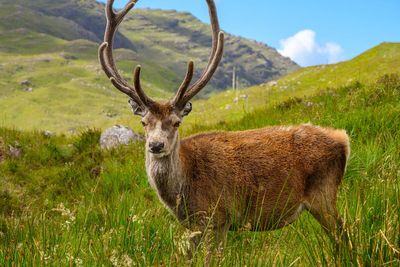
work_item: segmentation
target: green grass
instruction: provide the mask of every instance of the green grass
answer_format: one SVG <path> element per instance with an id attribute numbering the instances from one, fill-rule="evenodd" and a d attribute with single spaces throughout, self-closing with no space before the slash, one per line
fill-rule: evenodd
<path id="1" fill-rule="evenodd" d="M 186 266 L 186 261 L 181 252 L 186 245 L 186 232 L 161 204 L 148 184 L 144 168 L 144 153 L 142 142 L 103 153 L 98 146 L 99 131 L 94 130 L 86 131 L 77 136 L 63 136 L 45 137 L 41 132 L 22 132 L 14 130 L 0 129 L 0 159 L 9 145 L 20 147 L 24 153 L 20 160 L 8 158 L 0 164 L 0 266 L 20 265 L 81 266 L 101 265 L 110 266 L 159 266 Z M 376 83 L 354 83 L 336 88 L 323 90 L 315 95 L 278 101 L 263 106 L 239 120 L 231 122 L 227 121 L 215 124 L 183 126 L 183 135 L 212 130 L 240 130 L 271 125 L 309 123 L 346 129 L 351 137 L 352 154 L 346 175 L 340 190 L 338 205 L 340 214 L 344 217 L 350 240 L 341 250 L 336 251 L 316 221 L 306 214 L 293 224 L 281 230 L 263 233 L 254 233 L 243 230 L 229 234 L 227 245 L 219 257 L 221 266 L 384 266 L 400 266 L 400 143 L 400 80 L 397 75 L 383 77 Z M 201 250 L 195 255 L 194 266 L 202 266 L 205 253 Z"/>

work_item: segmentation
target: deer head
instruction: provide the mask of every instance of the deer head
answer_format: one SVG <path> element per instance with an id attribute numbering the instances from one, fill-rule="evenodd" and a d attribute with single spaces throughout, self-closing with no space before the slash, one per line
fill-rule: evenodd
<path id="1" fill-rule="evenodd" d="M 163 102 L 157 102 L 146 95 L 141 86 L 140 79 L 141 66 L 137 66 L 134 70 L 133 75 L 133 85 L 129 85 L 127 81 L 120 75 L 114 61 L 113 54 L 113 40 L 118 27 L 130 10 L 134 7 L 138 0 L 130 0 L 123 9 L 118 12 L 114 11 L 113 6 L 114 0 L 108 0 L 106 6 L 106 11 L 107 23 L 104 40 L 99 49 L 99 58 L 102 68 L 113 85 L 119 90 L 130 97 L 129 103 L 131 105 L 135 115 L 141 116 L 146 135 L 146 149 L 156 157 L 163 157 L 169 155 L 176 146 L 178 142 L 178 129 L 184 117 L 188 115 L 192 109 L 192 105 L 189 101 L 204 88 L 211 79 L 217 68 L 222 58 L 224 42 L 224 33 L 220 29 L 215 4 L 213 0 L 206 0 L 208 5 L 211 19 L 212 33 L 212 50 L 208 64 L 198 81 L 192 84 L 191 83 L 194 71 L 194 64 L 191 60 L 188 64 L 186 75 L 175 96 L 170 100 Z"/>

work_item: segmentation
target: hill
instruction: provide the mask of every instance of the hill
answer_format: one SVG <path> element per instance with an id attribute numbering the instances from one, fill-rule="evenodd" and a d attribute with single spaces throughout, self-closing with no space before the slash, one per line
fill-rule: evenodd
<path id="1" fill-rule="evenodd" d="M 64 132 L 92 126 L 101 127 L 120 121 L 123 114 L 119 109 L 125 105 L 127 99 L 113 88 L 100 70 L 97 58 L 98 43 L 102 40 L 105 22 L 103 5 L 92 0 L 62 0 L 58 1 L 44 0 L 33 1 L 23 0 L 1 0 L 0 6 L 0 108 L 3 112 L 0 121 L 0 125 L 25 129 L 47 129 L 59 132 Z M 154 97 L 169 97 L 183 79 L 187 61 L 193 59 L 196 65 L 196 77 L 201 72 L 207 61 L 211 43 L 211 33 L 209 27 L 188 13 L 180 13 L 173 11 L 135 9 L 123 24 L 117 37 L 116 54 L 119 66 L 129 79 L 133 66 L 139 63 L 143 66 L 143 78 L 146 91 Z M 299 68 L 296 64 L 278 54 L 276 50 L 266 45 L 227 34 L 225 57 L 216 76 L 204 92 L 206 94 L 212 91 L 225 89 L 230 86 L 233 66 L 237 66 L 237 70 L 242 86 L 258 84 L 281 76 Z M 28 85 L 21 85 L 26 80 Z"/>
<path id="2" fill-rule="evenodd" d="M 200 69 L 206 64 L 210 50 L 211 38 L 210 28 L 189 13 L 180 13 L 173 11 L 135 9 L 127 18 L 126 22 L 122 23 L 121 34 L 117 36 L 115 46 L 119 48 L 131 49 L 132 54 L 125 60 L 138 59 L 146 68 L 146 63 L 157 66 L 159 74 L 164 70 L 172 70 L 176 77 L 164 77 L 164 79 L 176 82 L 173 78 L 180 80 L 185 70 L 186 64 L 189 59 L 197 61 Z M 45 0 L 32 1 L 24 0 L 2 0 L 1 6 L 3 15 L 0 20 L 0 29 L 3 27 L 5 36 L 12 34 L 18 29 L 23 28 L 36 33 L 42 33 L 65 40 L 74 40 L 83 39 L 98 43 L 103 39 L 105 21 L 103 5 L 93 0 L 61 0 L 57 1 Z M 226 41 L 225 57 L 217 74 L 209 89 L 225 89 L 231 86 L 233 66 L 237 66 L 237 72 L 243 87 L 258 84 L 281 76 L 299 67 L 287 58 L 282 57 L 276 50 L 264 44 L 227 34 Z M 20 44 L 16 43 L 2 49 L 18 49 Z M 161 88 L 165 90 L 173 90 L 176 88 Z M 197 68 L 197 76 L 202 71 Z M 42 51 L 48 51 L 45 46 Z"/>
<path id="3" fill-rule="evenodd" d="M 96 61 L 89 63 L 84 59 L 68 59 L 69 51 L 79 46 L 83 56 L 95 52 L 95 47 L 91 47 L 91 42 L 79 40 L 70 42 L 54 38 L 49 48 L 56 43 L 64 48 L 64 53 L 14 56 L 9 54 L 2 54 L 5 60 L 14 63 L 0 65 L 1 69 L 7 78 L 0 80 L 3 95 L 8 93 L 10 97 L 0 97 L 0 107 L 3 111 L 0 125 L 22 129 L 45 129 L 57 132 L 75 132 L 88 127 L 106 128 L 118 123 L 129 125 L 137 130 L 141 129 L 138 120 L 132 119 L 132 115 L 126 104 L 126 98 L 116 90 L 111 87 L 100 70 Z M 220 93 L 212 94 L 208 100 L 200 100 L 196 101 L 192 115 L 187 118 L 185 125 L 195 127 L 198 123 L 211 125 L 216 123 L 223 124 L 241 119 L 248 113 L 263 107 L 294 97 L 312 95 L 325 88 L 343 86 L 359 81 L 363 83 L 372 82 L 385 73 L 400 73 L 400 43 L 384 43 L 371 49 L 351 60 L 331 65 L 325 65 L 310 67 L 293 72 L 277 81 L 237 91 L 230 90 Z M 21 92 L 20 87 L 16 82 L 27 78 L 42 88 L 32 93 Z M 170 97 L 165 92 L 150 84 L 145 81 L 146 90 L 160 97 Z M 37 76 L 27 76 L 28 71 L 34 71 Z M 78 74 L 81 78 L 70 78 Z M 97 72 L 96 76 L 92 78 L 93 71 Z M 13 83 L 17 88 L 7 86 Z M 38 38 L 44 34 L 37 34 Z"/>
<path id="4" fill-rule="evenodd" d="M 235 91 L 229 90 L 225 92 L 213 95 L 206 101 L 198 101 L 194 107 L 197 112 L 193 116 L 193 120 L 211 124 L 218 122 L 222 124 L 240 119 L 253 111 L 293 98 L 313 95 L 324 89 L 333 88 L 350 85 L 356 82 L 367 83 L 373 83 L 381 76 L 388 73 L 400 73 L 400 43 L 383 43 L 371 49 L 350 60 L 330 65 L 321 65 L 304 68 L 289 74 L 274 82 L 267 83 L 249 88 L 244 90 Z M 209 111 L 214 111 L 212 117 L 209 116 Z"/>

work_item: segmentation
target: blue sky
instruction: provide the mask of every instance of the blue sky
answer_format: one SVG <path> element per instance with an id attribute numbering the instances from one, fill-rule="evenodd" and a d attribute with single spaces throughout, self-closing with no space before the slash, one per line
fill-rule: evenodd
<path id="1" fill-rule="evenodd" d="M 221 26 L 227 32 L 260 41 L 278 49 L 283 54 L 290 57 L 298 63 L 304 66 L 325 63 L 332 63 L 351 58 L 384 41 L 393 42 L 400 42 L 400 0 L 301 0 L 282 0 L 278 1 L 262 0 L 216 0 Z M 173 9 L 180 11 L 188 11 L 203 21 L 209 22 L 207 7 L 205 0 L 139 0 L 137 7 L 142 8 L 150 8 Z M 116 0 L 115 4 L 118 8 L 125 4 L 127 0 Z"/>

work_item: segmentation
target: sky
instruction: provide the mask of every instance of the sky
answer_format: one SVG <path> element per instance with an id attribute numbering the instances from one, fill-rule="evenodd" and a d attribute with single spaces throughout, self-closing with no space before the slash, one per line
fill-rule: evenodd
<path id="1" fill-rule="evenodd" d="M 263 42 L 275 48 L 283 55 L 289 57 L 300 65 L 305 66 L 320 64 L 335 63 L 339 61 L 350 59 L 372 47 L 384 42 L 400 42 L 400 0 L 278 0 L 216 0 L 221 27 L 225 32 Z M 204 22 L 209 22 L 206 0 L 139 0 L 137 8 L 147 8 L 170 9 L 189 12 Z M 128 0 L 115 0 L 115 7 L 122 7 Z"/>

